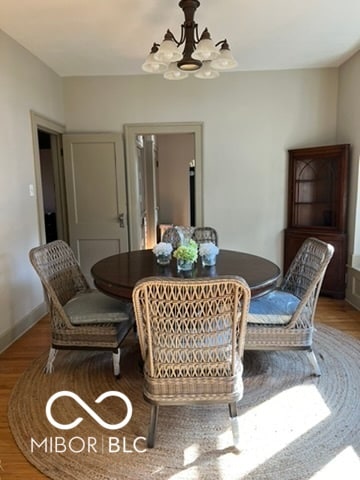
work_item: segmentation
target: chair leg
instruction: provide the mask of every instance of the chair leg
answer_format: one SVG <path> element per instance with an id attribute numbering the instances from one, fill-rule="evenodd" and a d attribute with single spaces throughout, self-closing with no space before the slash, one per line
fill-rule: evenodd
<path id="1" fill-rule="evenodd" d="M 238 417 L 237 416 L 237 406 L 236 402 L 232 402 L 234 403 L 229 403 L 229 412 L 230 418 Z"/>
<path id="2" fill-rule="evenodd" d="M 321 372 L 317 359 L 313 350 L 310 350 L 306 352 L 309 360 L 314 370 L 314 375 L 317 376 L 321 376 Z"/>
<path id="3" fill-rule="evenodd" d="M 54 363 L 58 350 L 52 347 L 50 347 L 47 364 L 46 363 L 45 372 L 46 374 L 50 374 L 53 373 L 54 369 Z"/>
<path id="4" fill-rule="evenodd" d="M 119 378 L 120 376 L 120 348 L 119 348 L 114 351 L 113 352 L 112 356 L 113 364 L 113 371 L 116 378 Z"/>
<path id="5" fill-rule="evenodd" d="M 238 420 L 237 413 L 237 406 L 236 402 L 234 402 L 229 404 L 229 412 L 234 444 L 235 446 L 239 444 L 240 437 Z"/>
<path id="6" fill-rule="evenodd" d="M 155 439 L 155 435 L 157 423 L 159 407 L 158 405 L 152 405 L 151 408 L 150 422 L 147 440 L 147 444 L 148 448 L 152 448 L 154 447 Z"/>

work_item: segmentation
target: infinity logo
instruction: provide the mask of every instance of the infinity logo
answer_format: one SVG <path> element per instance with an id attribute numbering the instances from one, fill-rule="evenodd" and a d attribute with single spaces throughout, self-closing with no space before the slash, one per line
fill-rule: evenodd
<path id="1" fill-rule="evenodd" d="M 105 392 L 98 397 L 94 402 L 98 404 L 108 397 L 117 397 L 123 400 L 127 408 L 127 413 L 124 419 L 119 424 L 110 424 L 102 420 L 93 409 L 76 394 L 70 391 L 60 391 L 51 396 L 48 401 L 46 407 L 46 415 L 49 422 L 55 427 L 62 430 L 69 430 L 74 428 L 82 422 L 83 418 L 79 417 L 69 424 L 62 424 L 58 422 L 53 418 L 51 410 L 53 404 L 59 397 L 69 397 L 75 400 L 98 424 L 107 429 L 112 430 L 120 429 L 128 424 L 132 415 L 132 405 L 128 397 L 123 393 L 116 391 L 111 391 Z"/>

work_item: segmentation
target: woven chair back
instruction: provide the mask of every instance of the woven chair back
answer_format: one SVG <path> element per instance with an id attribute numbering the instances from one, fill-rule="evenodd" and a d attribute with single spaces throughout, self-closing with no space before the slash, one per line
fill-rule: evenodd
<path id="1" fill-rule="evenodd" d="M 162 242 L 170 243 L 173 247 L 173 249 L 176 249 L 181 243 L 181 238 L 176 228 L 177 227 L 171 227 L 164 231 L 162 238 Z"/>
<path id="2" fill-rule="evenodd" d="M 191 239 L 193 234 L 194 228 L 189 226 L 176 226 L 168 228 L 163 234 L 162 239 L 163 242 L 171 243 L 174 249 L 178 248 L 181 244 L 186 243 L 190 239 Z"/>
<path id="3" fill-rule="evenodd" d="M 221 277 L 214 279 L 169 279 L 154 277 L 139 281 L 132 294 L 142 356 L 145 361 L 145 371 L 148 376 L 154 378 L 224 377 L 234 375 L 236 368 L 236 360 L 242 358 L 243 354 L 247 315 L 250 297 L 250 290 L 246 282 L 238 277 Z"/>
<path id="4" fill-rule="evenodd" d="M 218 235 L 216 230 L 212 227 L 196 227 L 194 230 L 192 237 L 198 244 L 201 243 L 211 242 L 215 244 L 216 245 L 218 245 Z"/>
<path id="5" fill-rule="evenodd" d="M 31 263 L 39 276 L 48 298 L 50 304 L 59 302 L 62 306 L 66 303 L 78 293 L 89 290 L 89 286 L 70 247 L 62 240 L 55 241 L 35 248 L 30 251 L 29 255 Z"/>
<path id="6" fill-rule="evenodd" d="M 331 245 L 315 238 L 310 237 L 304 241 L 293 260 L 288 270 L 285 275 L 280 287 L 283 290 L 291 293 L 301 299 L 312 289 L 316 295 L 316 286 L 320 287 L 327 267 L 333 255 L 334 247 Z"/>

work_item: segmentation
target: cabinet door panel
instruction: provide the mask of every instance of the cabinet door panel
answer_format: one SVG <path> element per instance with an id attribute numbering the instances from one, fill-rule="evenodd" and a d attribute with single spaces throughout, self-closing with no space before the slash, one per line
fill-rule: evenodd
<path id="1" fill-rule="evenodd" d="M 343 234 L 308 231 L 301 231 L 298 229 L 287 229 L 285 232 L 284 271 L 287 271 L 296 253 L 307 237 L 315 237 L 333 245 L 335 249 L 334 255 L 328 266 L 324 279 L 321 291 L 321 295 L 331 296 L 337 298 L 344 298 L 345 294 L 346 251 L 347 236 Z"/>

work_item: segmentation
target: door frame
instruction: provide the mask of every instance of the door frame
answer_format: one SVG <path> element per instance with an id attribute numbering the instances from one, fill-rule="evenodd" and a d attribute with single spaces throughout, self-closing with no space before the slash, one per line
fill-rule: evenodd
<path id="1" fill-rule="evenodd" d="M 62 154 L 62 135 L 65 131 L 64 125 L 42 116 L 30 110 L 33 145 L 34 155 L 34 164 L 36 188 L 37 203 L 38 221 L 40 244 L 46 243 L 43 197 L 41 170 L 40 154 L 38 136 L 38 130 L 45 131 L 51 135 L 51 147 L 55 186 L 55 192 L 57 212 L 57 225 L 58 237 L 68 242 L 67 213 L 65 191 L 65 185 Z"/>
<path id="2" fill-rule="evenodd" d="M 136 250 L 140 248 L 140 234 L 138 220 L 140 218 L 136 161 L 137 157 L 136 148 L 136 135 L 143 135 L 178 134 L 187 133 L 194 133 L 195 161 L 195 223 L 198 227 L 203 225 L 203 149 L 202 145 L 203 133 L 203 122 L 181 122 L 179 123 L 153 123 L 125 124 L 124 127 L 125 158 L 127 175 L 127 181 L 129 228 L 129 244 L 130 250 Z"/>

